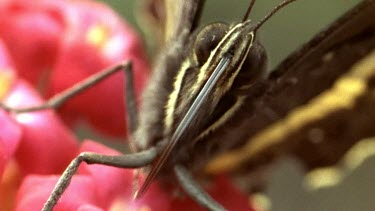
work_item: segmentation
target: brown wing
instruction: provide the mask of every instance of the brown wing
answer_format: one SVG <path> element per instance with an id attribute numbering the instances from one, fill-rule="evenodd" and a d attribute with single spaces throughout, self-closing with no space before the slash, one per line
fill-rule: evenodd
<path id="1" fill-rule="evenodd" d="M 364 0 L 325 30 L 317 35 L 300 49 L 291 55 L 279 65 L 266 81 L 259 82 L 254 88 L 254 92 L 248 100 L 250 112 L 254 116 L 244 121 L 244 128 L 250 138 L 238 149 L 225 153 L 212 161 L 207 168 L 210 173 L 217 173 L 222 171 L 245 170 L 253 169 L 271 161 L 282 154 L 291 153 L 298 157 L 310 169 L 321 166 L 334 164 L 358 141 L 363 138 L 375 135 L 372 125 L 375 120 L 375 113 L 373 106 L 375 101 L 374 94 L 375 65 L 374 56 L 370 54 L 375 48 L 375 6 L 375 0 Z"/>

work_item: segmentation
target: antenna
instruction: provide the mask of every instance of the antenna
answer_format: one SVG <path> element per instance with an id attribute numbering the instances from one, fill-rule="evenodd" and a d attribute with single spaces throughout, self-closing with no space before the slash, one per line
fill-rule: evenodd
<path id="1" fill-rule="evenodd" d="M 247 20 L 250 13 L 254 5 L 256 0 L 252 0 L 250 3 L 248 8 L 242 20 L 242 22 L 245 22 Z"/>
<path id="2" fill-rule="evenodd" d="M 254 31 L 258 31 L 256 30 L 258 29 L 271 17 L 282 8 L 287 5 L 297 0 L 285 0 L 285 1 L 276 6 L 273 10 L 266 15 L 262 20 L 258 22 L 254 28 Z"/>

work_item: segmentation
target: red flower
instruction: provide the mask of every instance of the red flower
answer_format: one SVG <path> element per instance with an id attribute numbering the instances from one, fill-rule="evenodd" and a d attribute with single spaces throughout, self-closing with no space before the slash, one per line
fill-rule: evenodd
<path id="1" fill-rule="evenodd" d="M 36 87 L 47 98 L 68 88 L 92 74 L 125 60 L 133 61 L 133 66 L 135 78 L 135 91 L 140 93 L 147 77 L 149 68 L 138 36 L 111 10 L 104 5 L 90 1 L 56 1 L 42 0 L 36 1 L 15 0 L 0 2 L 0 36 L 4 41 L 14 61 L 18 74 Z M 125 117 L 123 101 L 123 73 L 118 73 L 71 100 L 59 110 L 65 120 L 70 123 L 75 123 L 80 120 L 85 120 L 91 123 L 95 128 L 113 135 L 123 135 L 125 131 Z"/>
<path id="2" fill-rule="evenodd" d="M 12 118 L 10 118 L 8 114 L 1 110 L 0 111 L 0 175 L 3 175 L 7 161 L 8 163 L 13 156 L 19 144 L 20 140 L 21 133 L 21 129 L 17 124 Z"/>
<path id="3" fill-rule="evenodd" d="M 61 38 L 64 28 L 63 16 L 62 12 L 63 6 L 63 1 L 53 1 L 56 3 L 49 3 L 47 1 L 4 0 L 0 4 L 0 36 L 4 41 L 15 64 L 17 72 L 25 79 L 36 86 L 40 81 L 42 76 L 52 70 L 57 56 Z"/>
<path id="4" fill-rule="evenodd" d="M 82 165 L 77 173 L 73 178 L 71 184 L 62 197 L 54 210 L 68 211 L 71 210 L 124 210 L 139 210 L 147 208 L 151 210 L 168 210 L 169 203 L 167 194 L 160 189 L 155 183 L 145 198 L 139 201 L 133 201 L 132 194 L 133 170 L 125 169 L 120 169 L 106 166 L 96 165 Z M 17 197 L 17 205 L 16 210 L 40 210 L 42 206 L 48 197 L 57 181 L 60 176 L 29 176 L 24 180 Z M 114 151 L 94 142 L 88 141 L 83 143 L 80 151 L 85 151 L 98 152 L 109 155 L 120 154 Z M 35 187 L 39 187 L 37 192 Z"/>
<path id="5" fill-rule="evenodd" d="M 9 208 L 13 206 L 13 202 L 12 198 L 18 188 L 20 182 L 24 176 L 33 173 L 60 173 L 69 163 L 72 158 L 76 155 L 78 148 L 77 140 L 73 136 L 52 111 L 46 111 L 23 114 L 10 114 L 0 109 L 0 171 L 1 175 L 0 192 L 0 201 L 1 207 Z M 17 77 L 11 62 L 3 45 L 0 39 L 0 98 L 1 102 L 10 106 L 25 106 L 35 103 L 41 103 L 41 100 L 27 83 Z"/>
<path id="6" fill-rule="evenodd" d="M 22 174 L 37 173 L 55 173 L 63 171 L 69 162 L 76 154 L 78 147 L 77 141 L 73 135 L 62 123 L 52 111 L 43 111 L 39 112 L 26 113 L 13 115 L 13 116 L 22 130 L 21 142 L 18 148 L 15 156 L 22 170 Z M 18 79 L 14 84 L 10 92 L 2 102 L 8 105 L 15 107 L 42 103 L 41 100 L 28 84 Z"/>

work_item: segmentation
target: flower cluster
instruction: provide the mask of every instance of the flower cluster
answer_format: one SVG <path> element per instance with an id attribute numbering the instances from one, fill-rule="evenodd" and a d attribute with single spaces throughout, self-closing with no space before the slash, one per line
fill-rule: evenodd
<path id="1" fill-rule="evenodd" d="M 114 12 L 105 5 L 91 1 L 47 0 L 30 1 L 22 0 L 2 0 L 0 4 L 0 103 L 13 107 L 24 107 L 41 104 L 46 99 L 62 91 L 93 74 L 125 59 L 131 60 L 133 64 L 136 94 L 140 93 L 147 80 L 149 69 L 139 38 Z M 81 120 L 89 122 L 93 128 L 111 135 L 123 135 L 126 127 L 124 119 L 125 115 L 123 101 L 123 75 L 118 73 L 96 86 L 73 98 L 58 110 L 59 115 L 51 110 L 17 114 L 0 109 L 0 210 L 40 210 L 50 194 L 60 175 L 75 156 L 84 151 L 96 152 L 110 155 L 119 153 L 93 141 L 87 140 L 80 144 L 72 132 L 66 125 L 72 125 Z M 133 169 L 118 169 L 106 166 L 82 164 L 72 182 L 54 210 L 201 210 L 195 202 L 185 198 L 177 198 L 163 189 L 158 183 L 153 184 L 143 199 L 134 201 L 132 197 L 133 187 Z M 250 210 L 250 205 L 247 196 L 236 189 L 225 176 L 214 181 L 208 189 L 212 196 L 229 209 L 238 210 Z"/>
<path id="2" fill-rule="evenodd" d="M 125 59 L 132 60 L 134 69 L 136 92 L 140 92 L 148 75 L 148 65 L 138 37 L 129 26 L 125 24 L 108 8 L 98 3 L 87 1 L 42 1 L 9 0 L 0 2 L 0 37 L 6 46 L 18 75 L 38 89 L 39 93 L 44 97 L 48 98 L 62 91 L 93 74 Z M 72 124 L 79 120 L 85 120 L 97 129 L 112 135 L 123 135 L 125 130 L 123 94 L 123 75 L 119 73 L 72 99 L 58 110 L 66 122 Z"/>

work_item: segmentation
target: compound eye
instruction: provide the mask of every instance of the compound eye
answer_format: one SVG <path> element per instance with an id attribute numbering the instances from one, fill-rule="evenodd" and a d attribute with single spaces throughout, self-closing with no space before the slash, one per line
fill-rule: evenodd
<path id="1" fill-rule="evenodd" d="M 223 23 L 215 23 L 207 26 L 202 29 L 198 34 L 194 43 L 194 48 L 198 61 L 199 64 L 202 65 L 207 61 L 210 55 L 211 51 L 215 49 L 219 43 L 228 31 L 229 30 L 229 26 L 227 24 Z"/>

